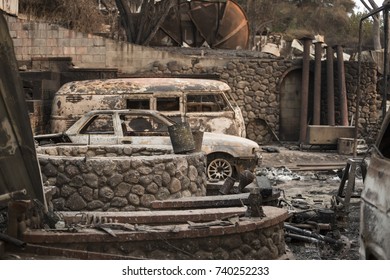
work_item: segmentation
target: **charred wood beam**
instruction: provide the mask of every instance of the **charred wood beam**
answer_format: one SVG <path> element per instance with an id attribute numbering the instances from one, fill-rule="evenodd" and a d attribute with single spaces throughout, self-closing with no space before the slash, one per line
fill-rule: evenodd
<path id="1" fill-rule="evenodd" d="M 302 145 L 306 140 L 307 130 L 308 104 L 309 94 L 309 83 L 310 61 L 310 47 L 312 43 L 312 39 L 306 37 L 302 38 L 304 46 L 303 58 L 302 67 L 302 76 L 301 99 L 301 104 L 300 127 L 300 136 L 299 141 Z"/>
<path id="2" fill-rule="evenodd" d="M 338 69 L 338 80 L 339 96 L 340 100 L 339 101 L 340 105 L 341 121 L 341 125 L 344 126 L 348 126 L 348 111 L 347 96 L 346 89 L 345 74 L 345 70 L 343 54 L 343 48 L 341 45 L 337 45 L 339 46 L 336 46 L 337 55 Z"/>
<path id="3" fill-rule="evenodd" d="M 235 216 L 244 216 L 246 212 L 246 207 L 230 207 L 226 208 L 212 208 L 184 210 L 161 210 L 155 211 L 151 210 L 145 211 L 121 212 L 88 212 L 84 213 L 64 211 L 59 213 L 68 225 L 76 224 L 90 224 L 97 223 L 106 224 L 114 221 L 118 224 L 122 223 L 125 224 L 154 224 L 158 223 L 162 224 L 177 223 L 190 221 L 195 222 L 205 222 Z"/>
<path id="4" fill-rule="evenodd" d="M 321 117 L 321 69 L 322 47 L 322 42 L 318 41 L 316 42 L 315 43 L 315 70 L 314 85 L 314 89 L 313 120 L 313 124 L 316 125 L 320 125 Z"/>
<path id="5" fill-rule="evenodd" d="M 333 126 L 335 125 L 335 113 L 334 94 L 334 58 L 333 60 L 334 53 L 333 49 L 331 47 L 327 47 L 327 119 L 328 125 Z"/>
<path id="6" fill-rule="evenodd" d="M 240 193 L 242 194 L 222 195 L 213 196 L 197 197 L 187 197 L 179 199 L 174 199 L 161 201 L 157 200 L 151 202 L 151 209 L 177 209 L 200 208 L 207 208 L 214 207 L 212 208 L 223 207 L 242 206 L 247 204 L 248 202 L 249 193 Z"/>

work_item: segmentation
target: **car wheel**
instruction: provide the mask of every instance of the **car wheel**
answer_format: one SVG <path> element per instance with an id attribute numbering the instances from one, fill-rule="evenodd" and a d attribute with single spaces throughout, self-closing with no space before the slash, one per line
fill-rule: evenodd
<path id="1" fill-rule="evenodd" d="M 207 170 L 207 175 L 208 179 L 216 180 L 220 181 L 221 180 L 225 180 L 227 177 L 231 177 L 233 174 L 233 168 L 231 164 L 227 159 L 223 158 L 216 158 L 212 160 L 208 163 Z"/>

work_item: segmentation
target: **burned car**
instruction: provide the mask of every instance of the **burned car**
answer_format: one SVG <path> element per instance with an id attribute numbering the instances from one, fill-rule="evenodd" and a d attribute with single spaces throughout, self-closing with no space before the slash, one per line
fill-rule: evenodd
<path id="1" fill-rule="evenodd" d="M 97 110 L 87 113 L 68 129 L 63 133 L 56 134 L 36 135 L 35 139 L 38 145 L 58 144 L 69 143 L 87 145 L 114 145 L 118 144 L 152 146 L 172 146 L 168 128 L 176 123 L 169 118 L 156 111 L 150 110 L 128 110 Z M 261 158 L 259 151 L 259 145 L 254 141 L 241 137 L 216 133 L 204 132 L 201 150 L 207 157 L 207 175 L 209 179 L 218 180 L 223 180 L 229 177 L 237 177 L 242 171 L 247 170 L 253 171 L 259 165 Z"/>
<path id="2" fill-rule="evenodd" d="M 376 149 L 371 149 L 371 156 L 368 163 L 367 172 L 364 181 L 364 188 L 361 195 L 361 204 L 360 237 L 360 255 L 362 259 L 390 259 L 390 113 L 387 113 L 383 123 L 375 145 Z"/>
<path id="3" fill-rule="evenodd" d="M 51 116 L 50 133 L 57 133 L 67 129 L 84 114 L 92 110 L 143 109 L 156 110 L 176 121 L 181 121 L 184 117 L 192 128 L 206 131 L 246 137 L 245 125 L 241 110 L 232 95 L 230 86 L 222 81 L 206 79 L 174 78 L 120 78 L 116 79 L 106 79 L 75 81 L 64 84 L 56 93 L 53 99 Z"/>

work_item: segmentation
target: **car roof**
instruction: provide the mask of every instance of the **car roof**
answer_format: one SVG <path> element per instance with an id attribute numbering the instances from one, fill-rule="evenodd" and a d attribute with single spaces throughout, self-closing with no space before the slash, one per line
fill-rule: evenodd
<path id="1" fill-rule="evenodd" d="M 230 90 L 230 87 L 224 82 L 216 80 L 206 79 L 174 78 L 118 78 L 116 79 L 101 79 L 77 81 L 70 82 L 65 84 L 57 91 L 56 95 L 64 95 L 73 94 L 77 95 L 88 94 L 102 95 L 111 94 L 128 94 L 161 92 L 184 91 L 193 91 L 197 92 L 202 91 L 214 91 L 218 92 Z"/>
<path id="2" fill-rule="evenodd" d="M 87 115 L 99 113 L 104 114 L 124 113 L 139 114 L 155 115 L 164 116 L 159 111 L 146 109 L 101 109 L 97 110 L 92 110 L 85 114 Z"/>

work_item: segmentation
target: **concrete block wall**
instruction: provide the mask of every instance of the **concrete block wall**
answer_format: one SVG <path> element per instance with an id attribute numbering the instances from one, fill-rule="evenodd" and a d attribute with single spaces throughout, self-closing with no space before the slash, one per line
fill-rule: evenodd
<path id="1" fill-rule="evenodd" d="M 141 68 L 149 67 L 151 62 L 156 60 L 168 62 L 172 57 L 185 63 L 191 64 L 191 58 L 180 55 L 174 55 L 164 51 L 157 51 L 151 48 L 116 41 L 106 38 L 89 34 L 85 34 L 71 30 L 66 29 L 54 24 L 24 20 L 16 17 L 5 15 L 14 44 L 16 57 L 17 61 L 28 61 L 32 58 L 47 57 L 71 57 L 74 65 L 80 68 L 119 68 L 121 72 L 130 73 L 135 73 Z"/>

